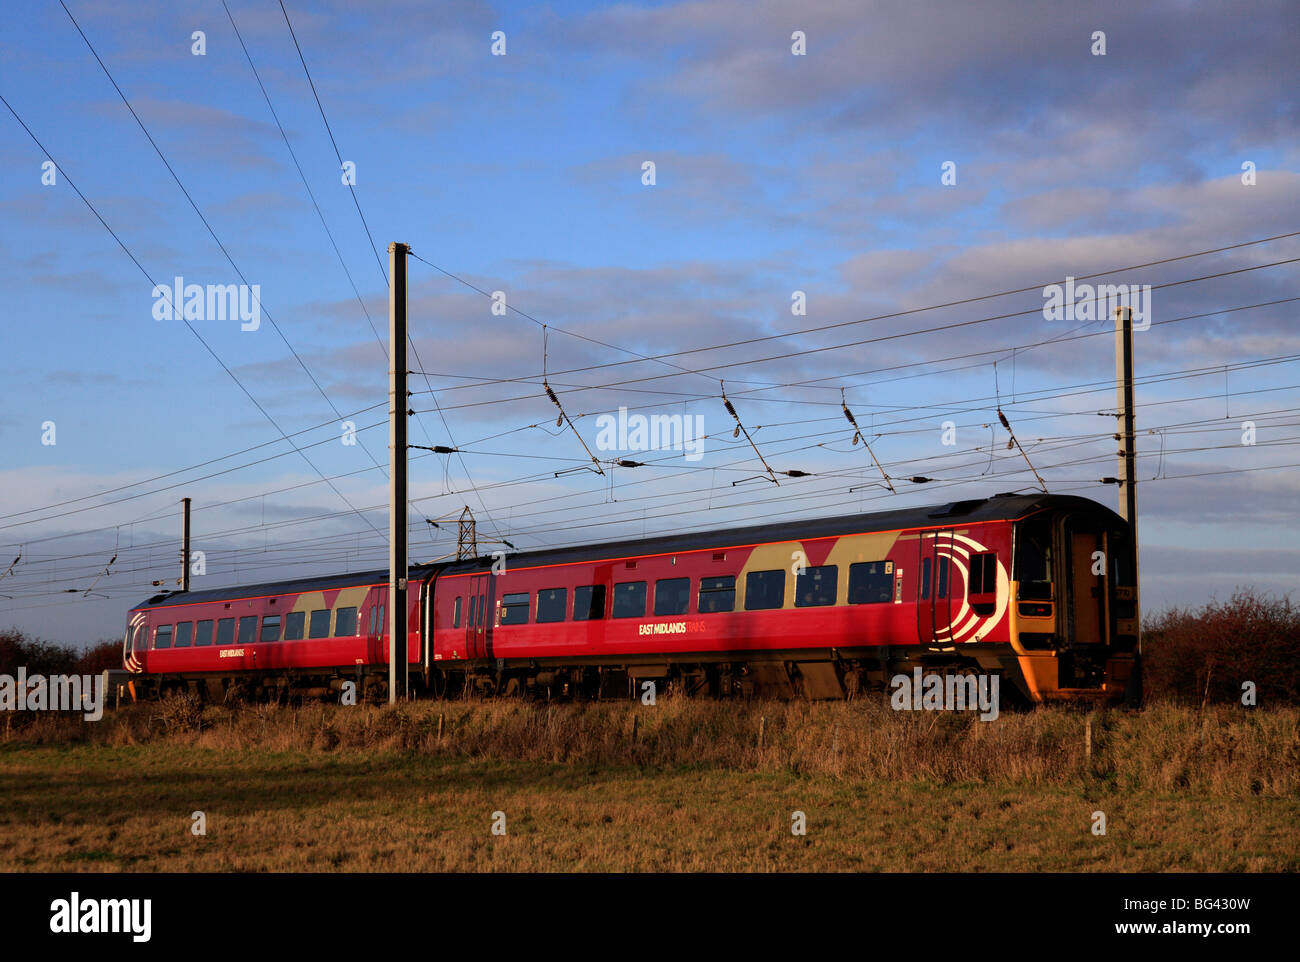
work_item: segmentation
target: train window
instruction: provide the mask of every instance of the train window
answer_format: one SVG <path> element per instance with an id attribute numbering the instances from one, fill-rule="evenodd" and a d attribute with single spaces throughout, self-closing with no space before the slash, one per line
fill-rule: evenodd
<path id="1" fill-rule="evenodd" d="M 352 637 L 358 635 L 358 610 L 356 606 L 336 608 L 336 622 L 334 634 L 337 637 Z"/>
<path id="2" fill-rule="evenodd" d="M 463 596 L 457 596 L 454 601 L 452 628 L 461 628 L 462 603 Z"/>
<path id="3" fill-rule="evenodd" d="M 784 593 L 785 573 L 784 569 L 762 571 L 752 571 L 747 574 L 745 592 L 745 610 L 780 609 L 784 602 Z"/>
<path id="4" fill-rule="evenodd" d="M 195 646 L 210 646 L 212 643 L 213 631 L 213 620 L 201 620 L 197 622 L 194 640 Z"/>
<path id="5" fill-rule="evenodd" d="M 924 558 L 922 564 L 921 595 L 921 599 L 925 600 L 930 598 L 931 582 L 931 574 L 932 562 L 930 558 Z"/>
<path id="6" fill-rule="evenodd" d="M 173 627 L 170 625 L 156 627 L 154 646 L 155 649 L 166 649 L 171 647 Z"/>
<path id="7" fill-rule="evenodd" d="M 735 606 L 735 575 L 701 577 L 697 608 L 699 613 L 732 612 Z"/>
<path id="8" fill-rule="evenodd" d="M 217 646 L 224 646 L 233 644 L 234 640 L 234 618 L 223 618 L 218 621 L 217 632 Z"/>
<path id="9" fill-rule="evenodd" d="M 991 553 L 984 553 L 972 554 L 970 558 L 970 573 L 968 587 L 968 595 L 974 595 L 996 592 L 996 554 Z"/>
<path id="10" fill-rule="evenodd" d="M 688 611 L 690 590 L 690 577 L 684 578 L 661 579 L 656 581 L 654 604 L 654 615 L 659 616 L 684 614 Z"/>
<path id="11" fill-rule="evenodd" d="M 304 629 L 306 617 L 306 612 L 301 611 L 289 612 L 285 617 L 285 625 L 284 640 L 302 640 L 304 636 Z"/>
<path id="12" fill-rule="evenodd" d="M 313 610 L 310 615 L 308 636 L 311 640 L 330 637 L 330 609 Z"/>
<path id="13" fill-rule="evenodd" d="M 238 627 L 238 643 L 242 645 L 247 644 L 252 644 L 256 639 L 258 617 L 256 615 L 240 617 Z"/>
<path id="14" fill-rule="evenodd" d="M 280 637 L 281 623 L 281 616 L 277 615 L 268 615 L 263 617 L 261 631 L 259 638 L 260 642 L 274 642 L 279 641 Z"/>
<path id="15" fill-rule="evenodd" d="M 1049 600 L 1053 597 L 1052 584 L 1052 571 L 1054 566 L 1052 552 L 1052 534 L 1050 517 L 1043 517 L 1019 524 L 1016 530 L 1013 578 L 1019 582 L 1018 598 L 1032 600 Z"/>
<path id="16" fill-rule="evenodd" d="M 938 563 L 936 597 L 946 599 L 948 595 L 949 569 L 949 559 L 946 557 L 940 557 Z"/>
<path id="17" fill-rule="evenodd" d="M 536 621 L 540 623 L 564 621 L 566 617 L 567 597 L 567 588 L 554 588 L 539 590 L 537 597 L 537 610 Z"/>
<path id="18" fill-rule="evenodd" d="M 647 583 L 643 581 L 619 583 L 614 585 L 613 593 L 612 614 L 613 618 L 638 617 L 643 617 L 646 609 L 646 595 Z"/>
<path id="19" fill-rule="evenodd" d="M 893 585 L 894 578 L 891 565 L 886 561 L 854 563 L 849 567 L 848 603 L 855 604 L 889 603 L 892 599 Z"/>
<path id="20" fill-rule="evenodd" d="M 606 589 L 604 585 L 591 585 L 575 587 L 573 614 L 574 620 L 598 620 L 604 618 L 605 610 Z"/>
<path id="21" fill-rule="evenodd" d="M 174 647 L 179 648 L 191 646 L 193 622 L 185 622 L 176 624 L 174 639 Z"/>
<path id="22" fill-rule="evenodd" d="M 805 567 L 796 577 L 796 606 L 801 607 L 829 606 L 835 604 L 837 595 L 838 567 L 834 565 Z"/>
<path id="23" fill-rule="evenodd" d="M 507 594 L 503 596 L 501 604 L 501 612 L 500 625 L 528 624 L 529 612 L 529 592 Z"/>
<path id="24" fill-rule="evenodd" d="M 474 628 L 477 623 L 477 596 L 471 595 L 469 601 L 469 608 L 467 624 L 468 628 Z"/>
<path id="25" fill-rule="evenodd" d="M 1108 539 L 1107 568 L 1111 577 L 1112 584 L 1118 586 L 1132 586 L 1134 581 L 1127 533 L 1120 531 L 1111 531 Z"/>

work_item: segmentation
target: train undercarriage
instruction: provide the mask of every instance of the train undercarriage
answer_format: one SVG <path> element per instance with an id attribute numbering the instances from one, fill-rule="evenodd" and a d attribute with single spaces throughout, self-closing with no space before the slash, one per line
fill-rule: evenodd
<path id="1" fill-rule="evenodd" d="M 411 665 L 405 682 L 411 698 L 516 698 L 546 700 L 608 700 L 652 697 L 747 698 L 830 700 L 888 696 L 893 678 L 914 673 L 998 677 L 1001 703 L 1006 707 L 1029 706 L 1036 700 L 1024 677 L 1017 654 L 1005 645 L 969 644 L 958 653 L 949 646 L 891 646 L 849 650 L 831 649 L 764 652 L 762 658 L 739 652 L 718 654 L 705 660 L 689 656 L 631 664 L 624 660 L 480 660 L 433 666 Z M 137 700 L 162 697 L 173 692 L 191 691 L 207 702 L 328 700 L 349 703 L 379 702 L 388 700 L 388 666 L 380 664 L 333 671 L 273 671 L 193 676 L 164 676 L 134 679 L 133 692 Z"/>

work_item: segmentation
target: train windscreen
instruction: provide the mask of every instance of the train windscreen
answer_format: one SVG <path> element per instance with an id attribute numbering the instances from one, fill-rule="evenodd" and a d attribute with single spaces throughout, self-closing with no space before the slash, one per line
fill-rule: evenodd
<path id="1" fill-rule="evenodd" d="M 1052 528 L 1050 515 L 1044 515 L 1021 523 L 1017 528 L 1013 564 L 1013 579 L 1019 583 L 1018 600 L 1050 600 L 1053 596 L 1053 567 Z"/>

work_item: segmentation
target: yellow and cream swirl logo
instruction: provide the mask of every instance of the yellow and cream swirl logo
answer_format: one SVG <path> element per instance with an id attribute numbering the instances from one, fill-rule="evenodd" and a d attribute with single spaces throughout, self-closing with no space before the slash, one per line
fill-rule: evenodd
<path id="1" fill-rule="evenodd" d="M 982 616 L 970 607 L 966 590 L 961 591 L 961 606 L 953 612 L 947 624 L 940 624 L 937 618 L 934 627 L 935 641 L 958 643 L 981 641 L 1001 621 L 1007 611 L 1010 583 L 1007 569 L 1000 558 L 996 561 L 996 601 L 993 614 Z M 938 557 L 949 559 L 950 565 L 961 573 L 963 585 L 969 585 L 969 559 L 972 554 L 988 552 L 992 550 L 979 542 L 963 535 L 939 536 L 935 547 Z"/>

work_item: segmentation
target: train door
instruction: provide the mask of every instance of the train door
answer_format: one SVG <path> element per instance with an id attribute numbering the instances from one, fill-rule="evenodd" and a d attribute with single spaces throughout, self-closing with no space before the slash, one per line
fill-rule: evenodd
<path id="1" fill-rule="evenodd" d="M 464 606 L 464 658 L 473 658 L 479 612 L 478 609 L 477 578 L 471 577 L 465 581 L 466 591 Z"/>
<path id="2" fill-rule="evenodd" d="M 951 530 L 923 533 L 919 539 L 917 617 L 918 636 L 921 643 L 948 642 L 951 637 L 952 595 L 956 592 L 953 580 L 953 534 Z"/>
<path id="3" fill-rule="evenodd" d="M 1102 552 L 1101 538 L 1097 532 L 1078 529 L 1067 521 L 1066 528 L 1069 565 L 1068 630 L 1070 643 L 1074 645 L 1104 643 L 1106 634 L 1103 630 L 1106 578 L 1104 572 L 1105 556 Z"/>
<path id="4" fill-rule="evenodd" d="M 491 641 L 493 613 L 493 577 L 487 574 L 473 576 L 469 580 L 469 616 L 466 621 L 466 646 L 469 658 L 492 658 Z"/>
<path id="5" fill-rule="evenodd" d="M 388 631 L 386 598 L 388 587 L 375 587 L 369 594 L 369 612 L 362 615 L 367 641 L 367 661 L 372 664 L 386 663 L 388 659 L 388 649 L 385 637 Z"/>

